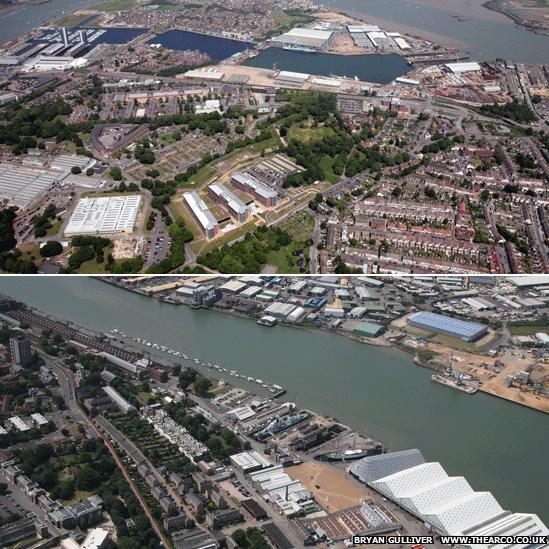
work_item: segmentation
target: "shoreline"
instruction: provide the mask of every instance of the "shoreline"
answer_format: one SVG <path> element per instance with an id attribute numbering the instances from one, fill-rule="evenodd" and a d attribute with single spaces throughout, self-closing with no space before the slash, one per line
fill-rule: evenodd
<path id="1" fill-rule="evenodd" d="M 513 13 L 504 9 L 498 7 L 494 4 L 494 0 L 486 0 L 482 5 L 485 9 L 497 13 L 502 14 L 506 18 L 511 21 L 518 26 L 534 33 L 541 36 L 549 36 L 549 28 L 535 26 L 530 22 L 523 19 L 519 17 Z"/>
<path id="2" fill-rule="evenodd" d="M 376 347 L 389 348 L 400 351 L 411 357 L 412 361 L 415 365 L 428 369 L 434 372 L 438 370 L 419 361 L 418 354 L 418 350 L 382 339 L 380 341 L 376 341 L 370 338 L 361 338 L 352 334 L 336 330 L 330 330 L 323 327 L 314 327 L 307 325 L 279 322 L 278 325 L 312 333 L 319 332 L 341 336 L 351 341 Z M 524 402 L 521 402 L 503 394 L 493 391 L 489 391 L 483 386 L 478 386 L 477 390 L 488 396 L 496 397 L 538 412 L 549 416 L 549 412 Z M 149 296 L 128 288 L 116 284 L 97 276 L 96 279 L 113 286 L 147 298 L 155 299 L 162 303 L 180 306 L 191 307 L 187 303 L 166 301 L 153 295 Z M 217 313 L 221 313 L 254 321 L 255 319 L 248 315 L 234 311 L 215 308 L 203 309 Z"/>

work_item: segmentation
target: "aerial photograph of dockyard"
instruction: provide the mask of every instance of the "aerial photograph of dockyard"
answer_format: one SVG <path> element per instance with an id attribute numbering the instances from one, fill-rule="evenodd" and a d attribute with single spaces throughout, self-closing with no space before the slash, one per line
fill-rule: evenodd
<path id="1" fill-rule="evenodd" d="M 549 0 L 0 0 L 0 549 L 339 549 L 382 546 L 392 549 L 549 549 Z"/>
<path id="2" fill-rule="evenodd" d="M 8 509 L 18 504 L 27 516 L 2 528 L 20 539 L 41 537 L 38 547 L 105 547 L 85 544 L 92 535 L 121 547 L 270 547 L 286 549 L 315 545 L 354 546 L 353 536 L 382 535 L 390 547 L 404 547 L 407 539 L 433 536 L 432 544 L 442 547 L 447 536 L 545 535 L 548 510 L 547 474 L 549 393 L 548 345 L 549 277 L 394 277 L 164 276 L 130 277 L 5 277 L 0 279 L 1 404 L 4 417 L 0 478 L 12 495 L 0 497 Z M 490 544 L 457 543 L 465 547 Z"/>

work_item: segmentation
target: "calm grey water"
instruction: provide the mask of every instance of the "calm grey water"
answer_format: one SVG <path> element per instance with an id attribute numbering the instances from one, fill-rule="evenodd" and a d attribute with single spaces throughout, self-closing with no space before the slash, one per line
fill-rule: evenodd
<path id="1" fill-rule="evenodd" d="M 395 54 L 383 55 L 379 54 L 367 55 L 341 55 L 322 53 L 309 53 L 282 49 L 273 47 L 262 51 L 259 55 L 245 61 L 244 65 L 272 69 L 274 65 L 279 70 L 302 72 L 326 76 L 334 75 L 352 78 L 356 76 L 362 81 L 377 83 L 388 83 L 408 72 L 410 68 L 402 57 Z"/>
<path id="2" fill-rule="evenodd" d="M 97 280 L 79 277 L 28 278 L 0 277 L 0 290 L 46 312 L 66 318 L 88 328 L 107 332 L 113 328 L 122 329 L 127 335 L 145 338 L 208 361 L 214 361 L 243 373 L 279 384 L 289 389 L 287 398 L 315 411 L 332 416 L 385 442 L 392 449 L 419 447 L 428 459 L 440 461 L 450 474 L 465 476 L 475 489 L 492 491 L 504 507 L 517 511 L 537 513 L 549 522 L 549 497 L 547 488 L 549 444 L 547 415 L 481 393 L 472 396 L 429 382 L 430 372 L 414 365 L 409 356 L 394 349 L 367 346 L 336 335 L 283 327 L 267 328 L 259 326 L 252 321 L 210 311 L 195 311 L 186 307 L 167 304 L 110 286 Z"/>
<path id="3" fill-rule="evenodd" d="M 80 9 L 99 3 L 100 0 L 50 0 L 42 4 L 33 5 L 31 4 L 22 4 L 9 8 L 0 10 L 0 43 L 7 42 L 32 29 L 56 17 L 61 17 L 63 13 L 68 14 Z"/>
<path id="4" fill-rule="evenodd" d="M 549 58 L 549 37 L 536 34 L 524 28 L 515 26 L 511 19 L 507 22 L 491 21 L 473 17 L 465 21 L 459 21 L 454 17 L 455 13 L 441 9 L 423 6 L 408 0 L 321 0 L 320 4 L 329 8 L 350 10 L 358 12 L 453 38 L 466 43 L 472 58 L 482 60 L 492 60 L 498 57 L 524 63 L 546 63 Z M 461 0 L 456 0 L 457 5 Z"/>

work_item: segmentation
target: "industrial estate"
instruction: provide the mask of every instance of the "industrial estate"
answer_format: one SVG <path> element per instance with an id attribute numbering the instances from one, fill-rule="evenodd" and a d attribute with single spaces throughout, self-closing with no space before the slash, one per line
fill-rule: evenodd
<path id="1" fill-rule="evenodd" d="M 147 324 L 138 336 L 116 328 L 101 333 L 43 312 L 5 294 L 1 299 L 1 334 L 0 395 L 3 419 L 0 434 L 2 520 L 0 542 L 4 546 L 80 548 L 127 547 L 171 547 L 183 549 L 254 547 L 288 549 L 315 546 L 352 547 L 354 536 L 433 536 L 435 545 L 443 547 L 443 536 L 548 536 L 549 530 L 536 512 L 508 508 L 489 491 L 476 489 L 464 476 L 449 474 L 442 463 L 426 459 L 420 448 L 392 451 L 382 443 L 340 422 L 287 400 L 287 389 L 268 379 L 256 379 L 237 370 L 147 339 Z M 478 391 L 549 413 L 549 398 L 547 362 L 549 280 L 545 277 L 426 277 L 422 278 L 316 277 L 140 277 L 103 279 L 103 286 L 114 285 L 122 300 L 131 291 L 176 306 L 224 311 L 255 319 L 269 335 L 287 325 L 332 331 L 368 345 L 397 346 L 415 355 L 416 365 L 431 368 L 439 391 L 469 399 Z M 545 547 L 545 543 L 457 543 L 464 547 Z"/>
<path id="2" fill-rule="evenodd" d="M 0 198 L 3 209 L 0 269 L 9 272 L 122 274 L 133 273 L 405 273 L 508 274 L 549 272 L 547 207 L 549 90 L 547 66 L 517 63 L 510 59 L 474 59 L 464 50 L 369 22 L 366 18 L 320 8 L 304 0 L 217 3 L 211 0 L 201 2 L 116 0 L 66 13 L 3 44 L 0 53 Z"/>

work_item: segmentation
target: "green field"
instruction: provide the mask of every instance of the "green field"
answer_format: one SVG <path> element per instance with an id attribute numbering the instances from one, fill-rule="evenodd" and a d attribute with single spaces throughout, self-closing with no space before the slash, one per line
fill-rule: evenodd
<path id="1" fill-rule="evenodd" d="M 305 257 L 308 257 L 308 248 L 304 247 L 302 242 L 294 242 L 289 245 L 282 248 L 276 251 L 271 251 L 267 256 L 267 264 L 276 267 L 278 273 L 289 274 L 294 274 L 301 273 L 297 262 L 300 258 L 291 254 L 297 250 L 303 250 Z"/>
<path id="2" fill-rule="evenodd" d="M 532 335 L 540 332 L 544 333 L 549 334 L 549 326 L 545 325 L 519 325 L 515 326 L 509 326 L 508 328 L 512 335 Z"/>
<path id="3" fill-rule="evenodd" d="M 303 128 L 299 127 L 293 127 L 288 130 L 288 139 L 296 139 L 303 142 L 316 141 L 320 140 L 329 135 L 333 135 L 335 133 L 331 128 L 323 126 L 318 126 L 314 127 L 307 127 Z"/>

